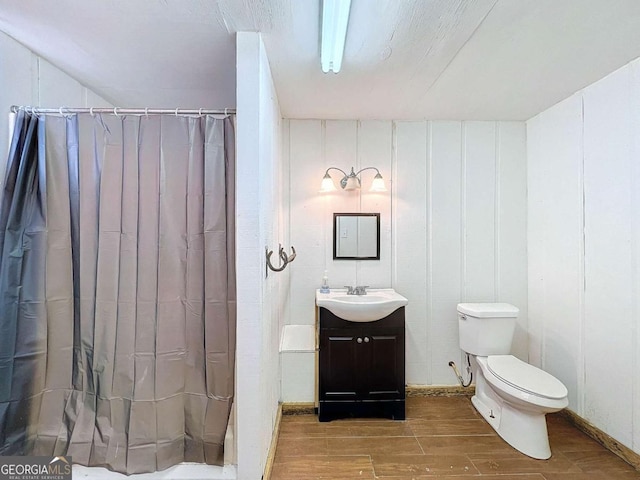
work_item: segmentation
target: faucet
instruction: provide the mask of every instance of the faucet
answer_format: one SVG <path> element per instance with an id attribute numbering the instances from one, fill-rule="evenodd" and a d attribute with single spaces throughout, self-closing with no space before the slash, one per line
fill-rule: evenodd
<path id="1" fill-rule="evenodd" d="M 367 294 L 366 289 L 370 286 L 354 286 L 356 287 L 348 286 L 344 286 L 347 290 L 347 295 L 365 295 Z"/>

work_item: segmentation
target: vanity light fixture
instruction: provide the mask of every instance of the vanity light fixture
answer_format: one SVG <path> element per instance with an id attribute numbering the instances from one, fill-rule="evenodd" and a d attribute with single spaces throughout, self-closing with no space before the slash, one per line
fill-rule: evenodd
<path id="1" fill-rule="evenodd" d="M 321 48 L 321 66 L 324 73 L 331 71 L 337 73 L 340 71 L 344 52 L 351 0 L 322 0 L 322 25 Z"/>
<path id="2" fill-rule="evenodd" d="M 347 173 L 341 169 L 336 167 L 329 167 L 326 171 L 321 183 L 320 193 L 328 193 L 336 190 L 336 187 L 331 176 L 329 174 L 329 170 L 337 170 L 343 175 L 340 181 L 340 185 L 343 190 L 353 190 L 361 188 L 361 181 L 358 176 L 365 170 L 375 170 L 376 172 L 369 191 L 372 192 L 387 192 L 383 178 L 376 167 L 366 167 L 356 172 L 352 166 L 350 173 Z"/>

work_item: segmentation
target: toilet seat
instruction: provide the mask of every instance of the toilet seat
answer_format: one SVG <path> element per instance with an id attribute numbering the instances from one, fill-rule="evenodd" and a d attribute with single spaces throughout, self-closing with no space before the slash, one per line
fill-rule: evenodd
<path id="1" fill-rule="evenodd" d="M 496 378 L 518 390 L 536 396 L 553 400 L 559 400 L 567 397 L 568 393 L 567 389 L 560 381 L 550 374 L 536 367 L 526 363 L 511 355 L 492 355 L 487 357 L 487 366 L 489 370 Z"/>

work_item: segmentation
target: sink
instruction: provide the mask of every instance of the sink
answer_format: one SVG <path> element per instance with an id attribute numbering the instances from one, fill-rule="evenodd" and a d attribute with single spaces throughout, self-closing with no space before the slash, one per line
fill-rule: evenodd
<path id="1" fill-rule="evenodd" d="M 408 304 L 408 299 L 399 294 L 394 289 L 368 289 L 366 295 L 347 295 L 346 289 L 332 289 L 330 293 L 321 293 L 318 289 L 316 292 L 316 304 L 320 307 L 326 308 L 336 316 L 342 319 L 354 322 L 370 322 L 382 319 L 390 314 L 399 308 Z"/>

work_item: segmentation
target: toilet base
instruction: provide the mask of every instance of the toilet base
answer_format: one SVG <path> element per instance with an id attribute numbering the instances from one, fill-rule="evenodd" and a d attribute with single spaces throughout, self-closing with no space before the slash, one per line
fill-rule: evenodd
<path id="1" fill-rule="evenodd" d="M 545 414 L 533 414 L 515 409 L 501 399 L 492 391 L 488 392 L 484 391 L 473 396 L 471 400 L 475 408 L 492 427 L 500 437 L 517 450 L 526 455 L 536 459 L 547 459 L 551 457 Z"/>

